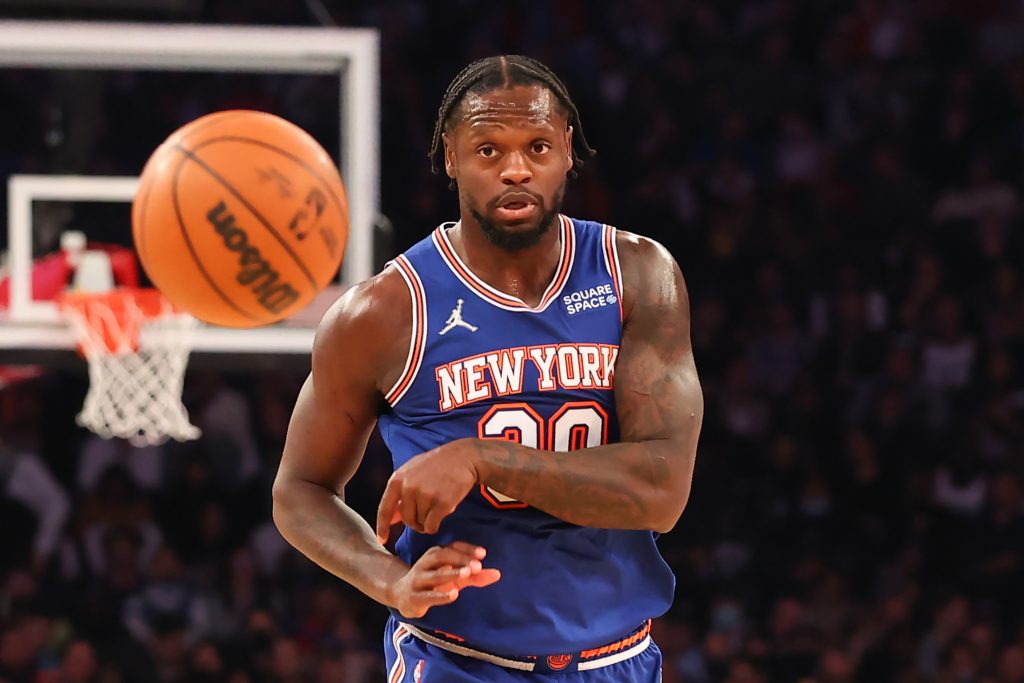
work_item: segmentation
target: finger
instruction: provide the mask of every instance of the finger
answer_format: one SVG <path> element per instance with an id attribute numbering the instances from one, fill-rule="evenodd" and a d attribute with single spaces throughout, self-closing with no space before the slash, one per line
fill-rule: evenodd
<path id="1" fill-rule="evenodd" d="M 419 533 L 424 533 L 422 526 L 417 515 L 417 502 L 414 496 L 408 495 L 404 495 L 399 502 L 399 508 L 401 512 L 401 518 L 405 525 L 410 528 Z"/>
<path id="2" fill-rule="evenodd" d="M 392 476 L 389 480 L 381 499 L 378 509 L 376 532 L 378 540 L 383 544 L 387 542 L 400 499 L 401 487 L 401 479 Z"/>
<path id="3" fill-rule="evenodd" d="M 485 568 L 476 573 L 472 573 L 468 576 L 460 577 L 456 580 L 456 584 L 459 588 L 472 587 L 476 587 L 480 588 L 491 585 L 500 580 L 501 576 L 500 570 L 493 568 Z"/>
<path id="4" fill-rule="evenodd" d="M 470 555 L 481 560 L 485 558 L 487 553 L 486 549 L 484 547 L 461 541 L 455 541 L 445 546 Z"/>
<path id="5" fill-rule="evenodd" d="M 472 574 L 482 568 L 481 562 L 473 556 L 445 546 L 435 546 L 427 551 L 415 564 L 416 569 L 425 570 L 437 569 L 447 565 L 457 567 L 470 566 Z"/>
<path id="6" fill-rule="evenodd" d="M 416 604 L 421 607 L 428 607 L 449 604 L 455 601 L 458 597 L 460 593 L 459 589 L 454 587 L 449 590 L 438 590 L 434 589 L 415 592 L 412 598 Z"/>
<path id="7" fill-rule="evenodd" d="M 412 618 L 419 618 L 425 615 L 428 610 L 432 607 L 451 603 L 458 599 L 459 591 L 453 587 L 447 590 L 431 590 L 419 591 L 410 596 L 410 605 L 401 611 L 404 616 Z"/>
<path id="8" fill-rule="evenodd" d="M 466 579 L 473 575 L 468 565 L 459 566 L 445 565 L 436 569 L 424 571 L 413 580 L 413 588 L 419 590 L 446 590 L 455 585 L 462 579 Z"/>
<path id="9" fill-rule="evenodd" d="M 439 531 L 440 525 L 444 518 L 451 514 L 455 508 L 447 509 L 436 505 L 426 510 L 424 516 L 423 527 L 427 534 L 435 534 Z M 424 511 L 420 511 L 423 515 Z"/>

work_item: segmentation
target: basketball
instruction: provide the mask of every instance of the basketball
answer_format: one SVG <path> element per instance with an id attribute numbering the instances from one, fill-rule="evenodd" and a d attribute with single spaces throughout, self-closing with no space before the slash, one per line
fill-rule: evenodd
<path id="1" fill-rule="evenodd" d="M 144 167 L 131 211 L 134 245 L 147 275 L 173 304 L 206 322 L 229 327 L 255 327 L 285 319 L 305 306 L 333 279 L 342 261 L 348 232 L 348 208 L 342 180 L 330 156 L 312 136 L 291 122 L 262 111 L 232 110 L 203 116 L 178 129 L 154 151 Z"/>

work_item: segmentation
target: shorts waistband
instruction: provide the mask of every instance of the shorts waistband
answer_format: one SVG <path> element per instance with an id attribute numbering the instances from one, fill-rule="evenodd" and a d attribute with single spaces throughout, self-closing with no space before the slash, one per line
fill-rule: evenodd
<path id="1" fill-rule="evenodd" d="M 595 648 L 570 653 L 542 656 L 511 657 L 494 654 L 474 649 L 454 640 L 449 634 L 439 633 L 429 633 L 417 627 L 404 622 L 399 622 L 400 626 L 406 629 L 417 638 L 452 653 L 488 662 L 506 668 L 537 673 L 586 671 L 605 667 L 627 660 L 644 652 L 651 643 L 650 631 L 652 622 L 648 619 L 641 626 L 625 637 L 615 642 Z"/>

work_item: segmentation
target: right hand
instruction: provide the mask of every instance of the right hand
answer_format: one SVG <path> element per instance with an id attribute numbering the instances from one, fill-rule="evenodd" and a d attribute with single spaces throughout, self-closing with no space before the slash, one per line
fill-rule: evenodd
<path id="1" fill-rule="evenodd" d="M 444 546 L 435 546 L 427 550 L 393 586 L 391 605 L 407 618 L 421 618 L 431 607 L 453 603 L 464 587 L 482 587 L 493 584 L 500 579 L 500 571 L 493 568 L 483 568 L 481 561 L 486 555 L 486 550 L 482 547 L 462 542 L 454 542 Z"/>

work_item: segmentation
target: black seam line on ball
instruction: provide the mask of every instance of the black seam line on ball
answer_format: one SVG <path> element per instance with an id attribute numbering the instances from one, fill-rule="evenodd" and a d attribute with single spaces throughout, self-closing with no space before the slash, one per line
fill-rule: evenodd
<path id="1" fill-rule="evenodd" d="M 318 285 L 311 273 L 289 244 L 285 241 L 277 230 L 229 183 L 218 173 L 194 153 L 180 145 L 176 145 L 176 148 L 204 169 L 250 211 L 257 219 L 274 237 L 289 254 L 308 280 L 312 287 L 319 289 Z"/>
<path id="2" fill-rule="evenodd" d="M 346 212 L 342 208 L 340 199 L 331 189 L 329 184 L 316 169 L 299 157 L 280 147 L 254 138 L 232 135 L 226 135 L 205 140 L 194 147 L 193 151 L 197 152 L 204 147 L 219 141 L 243 142 L 271 150 L 291 160 L 315 177 L 331 199 L 340 216 L 344 216 Z"/>
<path id="3" fill-rule="evenodd" d="M 180 231 L 193 260 L 208 283 L 224 302 L 241 315 L 246 318 L 255 322 L 263 322 L 263 321 L 242 309 L 223 292 L 211 276 L 200 259 L 188 234 L 181 212 L 178 196 L 178 179 L 187 159 L 187 155 L 179 164 L 175 172 L 172 183 L 172 199 Z"/>

